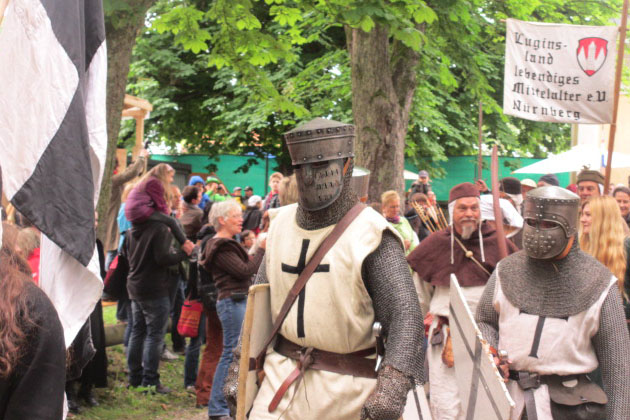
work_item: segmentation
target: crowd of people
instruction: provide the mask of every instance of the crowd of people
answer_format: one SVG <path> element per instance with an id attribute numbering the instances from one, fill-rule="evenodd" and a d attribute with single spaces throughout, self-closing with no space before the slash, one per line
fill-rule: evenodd
<path id="1" fill-rule="evenodd" d="M 483 180 L 461 183 L 451 189 L 446 207 L 438 203 L 427 171 L 422 170 L 406 194 L 388 190 L 359 217 L 366 230 L 350 223 L 352 253 L 337 247 L 332 261 L 344 261 L 342 269 L 325 263 L 314 270 L 348 277 L 348 286 L 327 286 L 319 297 L 307 294 L 313 302 L 326 302 L 328 292 L 353 303 L 356 309 L 338 308 L 332 303 L 326 308 L 338 321 L 362 315 L 355 327 L 378 320 L 386 324 L 389 339 L 379 384 L 400 389 L 386 396 L 399 417 L 400 399 L 416 383 L 428 382 L 433 419 L 464 419 L 452 352 L 449 324 L 449 289 L 451 273 L 457 276 L 467 302 L 493 348 L 511 348 L 511 368 L 504 370 L 519 411 L 534 419 L 527 388 L 520 387 L 519 372 L 540 370 L 545 375 L 591 374 L 608 396 L 608 419 L 626 419 L 630 377 L 618 379 L 629 368 L 611 359 L 628 355 L 629 347 L 625 320 L 630 318 L 630 189 L 620 184 L 604 195 L 604 179 L 599 171 L 585 169 L 578 174 L 576 184 L 560 189 L 558 177 L 550 173 L 536 180 L 507 177 L 500 181 L 500 204 L 503 220 L 495 220 L 491 191 Z M 191 176 L 183 191 L 173 184 L 175 169 L 163 162 L 145 172 L 148 153 L 142 150 L 136 161 L 112 177 L 112 197 L 107 213 L 106 237 L 99 247 L 103 278 L 125 269 L 126 293 L 116 297 L 118 321 L 126 324 L 123 342 L 127 363 L 129 387 L 166 395 L 173 391 L 160 381 L 160 361 L 185 356 L 182 387 L 195 394 L 197 407 L 207 407 L 210 420 L 229 420 L 233 414 L 239 346 L 249 287 L 254 283 L 270 283 L 273 291 L 289 278 L 287 273 L 302 274 L 310 242 L 320 242 L 350 209 L 338 201 L 356 202 L 362 194 L 349 188 L 352 171 L 351 158 L 345 157 L 321 177 L 343 174 L 334 182 L 319 184 L 338 189 L 316 199 L 304 199 L 314 177 L 299 166 L 291 177 L 274 172 L 269 178 L 270 192 L 258 196 L 250 186 L 228 190 L 217 177 Z M 59 418 L 64 403 L 53 390 L 61 377 L 71 412 L 80 412 L 80 405 L 98 405 L 91 388 L 107 386 L 104 326 L 100 301 L 66 355 L 60 323 L 44 294 L 37 288 L 39 265 L 39 232 L 11 206 L 4 208 L 0 275 L 5 285 L 0 293 L 0 320 L 16 327 L 0 330 L 0 388 L 3 394 L 0 413 L 28 418 Z M 304 339 L 304 331 L 327 322 L 326 315 L 301 303 L 294 320 L 298 328 L 284 328 L 267 360 L 259 394 L 274 400 L 254 401 L 251 418 L 264 418 L 262 411 L 291 418 L 302 403 L 296 390 L 288 400 L 278 389 L 295 364 L 281 364 L 276 357 L 292 358 L 293 346 L 316 351 L 323 345 Z M 345 344 L 323 346 L 332 355 L 353 353 L 373 340 L 345 327 L 329 335 L 345 334 Z M 370 418 L 398 418 L 383 413 L 378 389 L 364 395 L 357 409 Z M 523 354 L 521 338 L 508 329 L 535 322 L 537 348 Z M 192 325 L 194 333 L 180 334 L 182 309 L 200 301 L 203 309 Z M 35 390 L 40 403 L 25 412 L 19 395 Z M 538 417 L 552 419 L 559 408 L 539 408 L 546 396 L 536 396 Z M 548 334 L 557 334 L 573 346 L 555 351 Z M 405 360 L 390 356 L 410 342 L 418 344 Z M 625 308 L 624 331 L 620 334 L 615 310 Z M 585 355 L 555 368 L 571 352 Z M 553 321 L 562 318 L 573 320 L 564 331 Z M 406 287 L 413 284 L 414 303 L 409 305 Z M 337 407 L 340 413 L 356 413 L 356 406 Z M 547 297 L 538 305 L 530 293 L 542 293 Z M 582 280 L 567 288 L 566 274 Z M 501 256 L 500 241 L 505 241 L 509 257 Z M 309 368 L 301 358 L 298 379 Z M 347 371 L 342 371 L 337 387 L 344 387 Z M 323 385 L 329 378 L 316 376 L 309 379 Z M 506 236 L 498 237 L 497 223 L 502 223 Z M 172 350 L 166 347 L 165 335 L 171 334 Z M 396 275 L 387 281 L 380 278 L 397 269 Z M 328 208 L 331 213 L 323 224 L 319 220 Z M 558 289 L 581 299 L 557 295 Z M 354 258 L 361 263 L 359 271 L 352 269 Z M 313 411 L 325 416 L 331 408 Z M 536 276 L 552 279 L 545 285 Z M 14 351 L 27 345 L 27 353 Z M 296 267 L 283 261 L 300 261 Z M 531 320 L 517 317 L 523 311 Z M 542 334 L 545 316 L 549 326 Z"/>

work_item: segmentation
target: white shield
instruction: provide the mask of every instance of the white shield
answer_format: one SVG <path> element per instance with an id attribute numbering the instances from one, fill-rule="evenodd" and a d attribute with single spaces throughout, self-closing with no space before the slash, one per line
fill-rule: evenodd
<path id="1" fill-rule="evenodd" d="M 236 420 L 245 420 L 247 415 L 251 408 L 258 392 L 257 375 L 255 370 L 250 370 L 250 358 L 255 359 L 263 348 L 265 342 L 271 334 L 273 327 L 271 315 L 270 302 L 269 284 L 252 285 L 249 290 L 247 305 L 242 331 L 241 344 L 241 356 L 239 368 L 239 387 L 237 397 L 237 405 Z"/>
<path id="2" fill-rule="evenodd" d="M 407 401 L 402 416 L 402 420 L 432 420 L 432 418 L 428 402 L 426 398 L 425 391 L 423 385 L 419 385 L 415 387 L 415 393 L 412 388 L 407 397 Z"/>
<path id="3" fill-rule="evenodd" d="M 455 371 L 459 387 L 461 404 L 466 420 L 508 420 L 515 405 L 495 364 L 492 355 L 488 350 L 488 346 L 476 324 L 455 275 L 451 274 L 450 291 L 450 312 L 449 317 L 455 365 Z"/>

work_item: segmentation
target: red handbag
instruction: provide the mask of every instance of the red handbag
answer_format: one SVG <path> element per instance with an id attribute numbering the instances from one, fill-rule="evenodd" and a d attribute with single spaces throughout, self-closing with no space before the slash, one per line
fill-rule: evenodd
<path id="1" fill-rule="evenodd" d="M 201 302 L 197 300 L 187 300 L 183 303 L 180 317 L 178 322 L 177 329 L 178 333 L 183 337 L 188 337 L 193 338 L 198 336 L 200 320 L 203 308 L 203 306 Z"/>

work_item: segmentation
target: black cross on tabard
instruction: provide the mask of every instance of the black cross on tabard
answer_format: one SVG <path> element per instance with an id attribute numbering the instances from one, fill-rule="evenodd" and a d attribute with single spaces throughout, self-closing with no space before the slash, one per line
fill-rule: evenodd
<path id="1" fill-rule="evenodd" d="M 283 263 L 281 265 L 282 271 L 300 276 L 306 265 L 306 257 L 310 241 L 309 239 L 303 239 L 300 255 L 297 266 L 293 266 Z M 298 299 L 297 331 L 298 337 L 303 338 L 305 337 L 304 328 L 304 313 L 305 291 L 305 286 L 300 293 Z M 329 264 L 319 264 L 313 272 L 329 272 Z"/>
<path id="2" fill-rule="evenodd" d="M 538 319 L 530 352 L 529 357 L 538 358 L 538 351 L 540 343 L 541 337 L 545 322 L 547 317 L 543 316 L 538 316 Z M 559 318 L 564 320 L 568 322 L 568 316 Z M 520 313 L 527 313 L 526 311 L 520 310 Z"/>

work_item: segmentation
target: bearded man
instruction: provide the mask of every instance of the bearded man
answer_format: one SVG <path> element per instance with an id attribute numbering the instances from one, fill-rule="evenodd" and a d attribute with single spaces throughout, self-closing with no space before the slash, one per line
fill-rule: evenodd
<path id="1" fill-rule="evenodd" d="M 462 183 L 452 188 L 449 195 L 449 213 L 451 221 L 449 229 L 436 232 L 424 240 L 408 257 L 409 264 L 422 280 L 430 284 L 432 291 L 427 322 L 431 322 L 427 355 L 429 364 L 430 402 L 433 417 L 442 420 L 454 420 L 463 418 L 458 389 L 450 348 L 449 325 L 449 304 L 450 274 L 456 274 L 468 304 L 474 312 L 485 285 L 500 258 L 496 229 L 481 221 L 479 189 L 473 183 Z M 509 254 L 518 250 L 511 241 L 505 239 Z"/>
<path id="2" fill-rule="evenodd" d="M 370 208 L 363 208 L 325 255 L 281 325 L 275 344 L 268 349 L 264 362 L 264 376 L 249 416 L 253 419 L 282 419 L 395 420 L 400 418 L 409 390 L 422 376 L 422 317 L 411 275 L 406 262 L 401 238 L 383 217 Z M 345 215 L 363 207 L 352 188 L 354 126 L 319 118 L 286 133 L 285 137 L 295 171 L 298 188 L 298 203 L 282 207 L 270 212 L 271 222 L 267 238 L 267 252 L 257 275 L 256 283 L 269 283 L 272 321 L 276 322 L 289 291 L 315 251 Z M 235 402 L 240 351 L 236 350 L 225 389 L 227 401 Z M 374 321 L 381 322 L 387 340 L 382 363 L 376 364 L 375 352 L 376 340 L 372 331 Z"/>
<path id="3" fill-rule="evenodd" d="M 501 261 L 490 278 L 477 309 L 476 319 L 483 336 L 494 348 L 507 351 L 510 360 L 508 389 L 516 404 L 512 420 L 526 419 L 533 420 L 592 419 L 625 420 L 630 418 L 630 340 L 626 327 L 622 301 L 616 278 L 594 258 L 580 250 L 577 235 L 577 227 L 580 198 L 566 189 L 550 186 L 533 190 L 527 195 L 524 208 L 524 250 Z M 600 366 L 605 394 L 587 375 Z"/>

